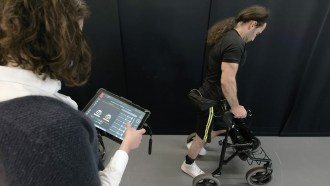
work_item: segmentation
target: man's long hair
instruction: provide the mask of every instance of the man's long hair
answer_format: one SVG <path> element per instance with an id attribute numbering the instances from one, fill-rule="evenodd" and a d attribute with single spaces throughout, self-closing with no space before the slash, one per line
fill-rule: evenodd
<path id="1" fill-rule="evenodd" d="M 48 77 L 61 80 L 68 86 L 77 86 L 85 83 L 89 77 L 90 73 L 91 53 L 79 25 L 78 21 L 82 20 L 89 15 L 89 10 L 84 0 L 3 0 L 0 4 L 0 66 L 8 66 L 13 64 L 21 68 L 33 71 L 36 75 L 41 75 L 45 78 Z"/>
<path id="2" fill-rule="evenodd" d="M 237 17 L 231 17 L 220 21 L 216 23 L 210 28 L 208 32 L 207 43 L 210 46 L 212 46 L 218 42 L 223 36 L 227 31 L 231 30 L 236 26 L 238 22 L 242 22 L 244 23 L 248 22 L 252 20 L 257 21 L 257 25 L 255 26 L 259 27 L 266 23 L 267 20 L 269 16 L 269 10 L 261 6 L 255 5 L 244 9 L 239 13 Z"/>

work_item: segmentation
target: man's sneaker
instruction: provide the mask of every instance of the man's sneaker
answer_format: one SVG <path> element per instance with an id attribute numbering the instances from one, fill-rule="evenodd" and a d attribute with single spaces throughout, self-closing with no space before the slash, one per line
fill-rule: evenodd
<path id="1" fill-rule="evenodd" d="M 202 174 L 204 174 L 204 172 L 197 166 L 195 162 L 194 163 L 190 165 L 185 163 L 185 160 L 181 166 L 181 170 L 187 174 L 194 178 L 199 175 Z"/>
<path id="2" fill-rule="evenodd" d="M 200 150 L 199 155 L 203 156 L 207 154 L 207 152 L 205 148 L 204 147 Z M 188 143 L 187 142 L 187 147 L 189 150 L 191 146 L 193 141 L 192 141 Z"/>

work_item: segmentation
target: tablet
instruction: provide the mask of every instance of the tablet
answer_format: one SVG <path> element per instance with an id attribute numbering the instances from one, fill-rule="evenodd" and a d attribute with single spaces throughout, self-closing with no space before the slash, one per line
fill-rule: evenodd
<path id="1" fill-rule="evenodd" d="M 97 91 L 97 92 L 93 98 L 89 102 L 83 110 L 83 111 L 87 116 L 93 123 L 97 129 L 99 133 L 119 143 L 121 143 L 124 137 L 126 128 L 126 123 L 130 122 L 132 128 L 140 129 L 146 121 L 150 115 L 150 111 L 141 107 L 122 97 L 116 95 L 102 88 Z"/>

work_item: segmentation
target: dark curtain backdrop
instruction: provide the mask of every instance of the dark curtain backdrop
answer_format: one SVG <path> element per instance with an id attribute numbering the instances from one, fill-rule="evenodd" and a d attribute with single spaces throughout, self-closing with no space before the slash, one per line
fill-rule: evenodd
<path id="1" fill-rule="evenodd" d="M 194 113 L 187 100 L 186 94 L 190 89 L 199 87 L 203 78 L 203 68 L 205 64 L 205 41 L 207 34 L 207 29 L 218 20 L 237 15 L 241 9 L 254 4 L 260 4 L 270 9 L 271 15 L 266 30 L 252 42 L 247 44 L 248 56 L 246 64 L 240 68 L 237 78 L 240 102 L 254 113 L 249 127 L 258 135 L 315 136 L 330 136 L 330 117 L 329 113 L 330 101 L 330 35 L 330 19 L 329 15 L 330 1 L 290 0 L 237 0 L 233 1 L 219 0 L 178 0 L 174 1 L 162 0 L 100 0 L 96 1 L 88 0 L 92 12 L 91 17 L 86 21 L 84 30 L 93 51 L 93 71 L 91 79 L 86 86 L 79 88 L 64 88 L 63 92 L 69 95 L 79 103 L 81 109 L 100 87 L 125 97 L 142 106 L 151 110 L 152 114 L 148 122 L 152 127 L 154 134 L 187 134 L 194 131 L 195 122 Z"/>
<path id="2" fill-rule="evenodd" d="M 90 8 L 91 14 L 84 22 L 83 31 L 92 50 L 92 55 L 93 59 L 92 64 L 92 73 L 89 81 L 85 86 L 73 88 L 71 87 L 63 87 L 62 93 L 68 95 L 78 103 L 80 110 L 84 107 L 100 87 L 105 88 L 112 91 L 113 93 L 124 96 L 127 96 L 126 68 L 123 52 L 120 26 L 117 0 L 86 0 Z"/>

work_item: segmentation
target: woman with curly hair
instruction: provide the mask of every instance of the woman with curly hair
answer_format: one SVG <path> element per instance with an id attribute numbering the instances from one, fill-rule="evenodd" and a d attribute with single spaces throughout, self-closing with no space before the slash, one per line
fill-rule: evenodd
<path id="1" fill-rule="evenodd" d="M 266 22 L 269 16 L 269 11 L 261 6 L 255 5 L 242 10 L 237 17 L 232 17 L 222 20 L 215 24 L 209 29 L 207 38 L 208 54 L 208 62 L 207 73 L 202 85 L 198 90 L 203 97 L 216 101 L 225 100 L 228 102 L 231 111 L 235 118 L 245 118 L 247 115 L 247 111 L 239 102 L 237 96 L 236 76 L 239 66 L 245 62 L 246 56 L 246 52 L 245 47 L 246 43 L 253 41 L 257 36 L 263 32 L 267 24 Z M 195 161 L 198 155 L 205 155 L 206 153 L 204 146 L 206 142 L 210 142 L 211 138 L 220 135 L 226 131 L 218 127 L 220 126 L 213 124 L 221 121 L 214 121 L 213 114 L 219 112 L 220 108 L 215 106 L 203 111 L 198 110 L 196 115 L 197 117 L 196 134 L 193 140 L 187 144 L 188 150 L 189 148 L 186 158 L 181 167 L 182 171 L 193 177 L 197 176 L 204 173 L 196 164 Z"/>
<path id="2" fill-rule="evenodd" d="M 84 18 L 89 15 L 89 10 L 84 0 L 1 0 L 0 5 L 0 151 L 0 185 L 17 186 L 33 186 L 40 185 L 57 186 L 74 185 L 81 186 L 108 185 L 117 186 L 120 182 L 128 160 L 128 153 L 139 146 L 145 129 L 135 130 L 128 123 L 125 137 L 120 147 L 116 152 L 109 164 L 104 168 L 99 158 L 98 147 L 98 137 L 94 126 L 81 112 L 77 111 L 77 104 L 67 96 L 57 93 L 61 88 L 61 81 L 69 86 L 77 86 L 82 85 L 89 79 L 91 68 L 91 53 L 82 32 Z"/>

